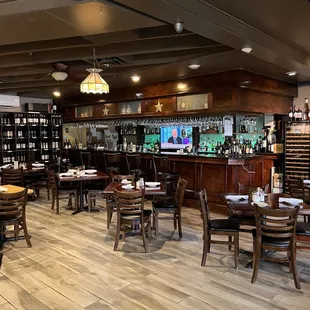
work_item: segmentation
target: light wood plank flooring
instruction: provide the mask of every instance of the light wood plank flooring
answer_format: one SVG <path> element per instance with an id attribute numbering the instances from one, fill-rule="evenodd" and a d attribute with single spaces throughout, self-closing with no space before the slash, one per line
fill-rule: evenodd
<path id="1" fill-rule="evenodd" d="M 126 238 L 126 242 L 120 242 L 119 251 L 113 252 L 115 221 L 110 231 L 106 231 L 106 213 L 103 209 L 100 213 L 81 213 L 74 216 L 62 206 L 60 215 L 55 215 L 50 209 L 50 205 L 43 196 L 35 202 L 29 202 L 27 211 L 28 229 L 32 237 L 33 248 L 27 248 L 25 241 L 12 242 L 13 250 L 5 254 L 0 276 L 0 310 L 18 309 L 23 310 L 68 309 L 72 310 L 135 309 L 227 309 L 231 310 L 250 309 L 309 309 L 310 299 L 310 251 L 298 251 L 298 267 L 302 290 L 297 291 L 286 266 L 262 262 L 256 285 L 250 283 L 252 270 L 244 267 L 251 257 L 240 253 L 239 271 L 233 268 L 233 257 L 226 247 L 219 245 L 213 245 L 205 268 L 200 266 L 202 247 L 202 234 L 200 214 L 198 210 L 184 208 L 183 215 L 184 238 L 180 241 L 171 221 L 160 222 L 159 237 L 153 240 L 149 247 L 149 253 L 145 255 L 140 236 Z M 240 233 L 240 249 L 252 250 L 250 234 Z"/>

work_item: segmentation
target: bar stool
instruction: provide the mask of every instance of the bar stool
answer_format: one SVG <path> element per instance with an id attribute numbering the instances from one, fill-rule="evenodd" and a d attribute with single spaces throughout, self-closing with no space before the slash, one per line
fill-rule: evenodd
<path id="1" fill-rule="evenodd" d="M 86 166 L 84 167 L 89 168 L 91 165 L 91 153 L 89 152 L 80 152 L 80 158 L 82 166 Z"/>
<path id="2" fill-rule="evenodd" d="M 147 175 L 147 172 L 141 170 L 141 155 L 139 154 L 126 154 L 126 162 L 127 166 L 128 174 L 135 174 L 136 178 L 136 180 L 139 180 L 142 176 L 144 179 Z"/>
<path id="3" fill-rule="evenodd" d="M 171 172 L 169 168 L 169 160 L 167 156 L 155 156 L 154 154 L 153 159 L 153 164 L 155 177 L 155 181 L 162 182 L 164 183 L 164 187 L 166 191 L 166 200 L 168 200 L 173 199 L 174 195 L 174 193 L 178 180 L 180 176 L 178 173 Z"/>
<path id="4" fill-rule="evenodd" d="M 120 167 L 120 153 L 103 153 L 104 160 L 105 164 L 105 169 L 106 169 L 105 173 L 110 176 L 110 172 L 114 170 L 117 173 L 119 173 Z"/>

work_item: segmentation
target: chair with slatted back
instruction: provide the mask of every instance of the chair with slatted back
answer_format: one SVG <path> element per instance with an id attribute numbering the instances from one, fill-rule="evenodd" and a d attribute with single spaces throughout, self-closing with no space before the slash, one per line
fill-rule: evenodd
<path id="1" fill-rule="evenodd" d="M 233 215 L 229 217 L 229 219 L 233 219 L 234 221 L 238 222 L 240 226 L 251 226 L 255 227 L 256 223 L 255 220 L 255 216 L 245 216 Z M 241 195 L 249 195 L 253 192 L 256 191 L 258 186 L 252 186 L 245 185 L 241 183 L 238 183 L 238 193 Z M 263 189 L 265 194 L 267 194 L 269 190 L 269 184 L 265 185 L 259 187 Z M 250 233 L 252 232 L 252 228 L 246 229 L 248 228 L 241 227 L 239 231 L 244 232 Z"/>
<path id="2" fill-rule="evenodd" d="M 251 282 L 253 283 L 256 281 L 261 259 L 268 261 L 282 263 L 288 263 L 294 279 L 295 287 L 300 290 L 299 278 L 296 267 L 296 227 L 299 209 L 300 207 L 298 206 L 294 208 L 286 209 L 275 209 L 263 208 L 256 205 L 255 206 L 256 229 L 253 229 L 253 273 Z M 267 251 L 280 252 L 288 255 L 279 257 L 268 255 Z"/>
<path id="3" fill-rule="evenodd" d="M 129 233 L 142 235 L 143 243 L 146 254 L 148 252 L 148 246 L 146 238 L 146 229 L 148 232 L 148 241 L 151 242 L 151 222 L 152 210 L 144 210 L 144 195 L 143 191 L 133 190 L 135 191 L 120 191 L 116 190 L 114 191 L 117 214 L 117 225 L 115 238 L 114 251 L 118 250 L 118 246 L 121 233 L 122 235 L 122 241 L 125 241 L 125 236 L 129 231 Z"/>
<path id="4" fill-rule="evenodd" d="M 171 171 L 170 168 L 169 160 L 168 156 L 155 156 L 154 154 L 153 159 L 154 179 L 159 182 L 163 182 L 165 190 L 166 190 L 166 199 L 169 200 L 173 200 L 175 192 L 176 185 L 178 181 L 180 174 Z"/>
<path id="5" fill-rule="evenodd" d="M 75 203 L 74 204 L 75 210 L 77 210 L 78 202 L 78 192 L 77 188 L 63 187 L 60 186 L 57 180 L 55 172 L 53 170 L 49 170 L 47 171 L 48 177 L 48 181 L 51 192 L 52 204 L 51 209 L 54 210 L 55 208 L 55 202 L 56 204 L 56 214 L 59 214 L 60 207 L 59 204 L 59 200 L 64 199 L 68 199 L 68 206 L 72 208 L 73 204 L 72 202 L 74 198 Z"/>
<path id="6" fill-rule="evenodd" d="M 120 153 L 103 153 L 104 160 L 105 166 L 106 171 L 104 172 L 108 175 L 110 175 L 110 173 L 112 170 L 116 172 L 118 175 L 120 172 Z"/>
<path id="7" fill-rule="evenodd" d="M 126 161 L 128 174 L 135 174 L 136 180 L 138 180 L 141 178 L 146 178 L 147 176 L 147 172 L 142 170 L 141 169 L 141 155 L 139 154 L 126 154 Z"/>
<path id="8" fill-rule="evenodd" d="M 24 185 L 24 178 L 23 167 L 16 169 L 2 169 L 3 176 L 3 180 L 4 184 L 9 184 L 23 187 Z"/>
<path id="9" fill-rule="evenodd" d="M 310 222 L 299 222 L 297 223 L 296 232 L 296 239 L 298 243 L 297 245 L 297 249 L 304 250 L 310 250 Z"/>
<path id="10" fill-rule="evenodd" d="M 86 169 L 91 167 L 91 153 L 89 152 L 80 152 L 80 159 L 82 166 L 85 166 L 86 168 Z"/>
<path id="11" fill-rule="evenodd" d="M 3 180 L 4 184 L 16 185 L 17 186 L 24 187 L 24 171 L 22 167 L 21 168 L 15 169 L 2 169 Z M 28 197 L 33 197 L 34 195 L 34 191 L 32 188 L 28 188 L 27 195 L 28 193 Z"/>
<path id="12" fill-rule="evenodd" d="M 174 229 L 178 229 L 179 233 L 179 237 L 182 238 L 183 236 L 181 222 L 181 212 L 183 204 L 184 195 L 187 184 L 186 180 L 180 177 L 178 180 L 177 187 L 175 193 L 174 199 L 170 201 L 153 201 L 152 205 L 153 209 L 153 217 L 154 221 L 155 237 L 158 233 L 159 220 L 173 220 L 174 224 Z M 167 214 L 161 217 L 160 214 Z"/>
<path id="13" fill-rule="evenodd" d="M 289 177 L 286 178 L 287 187 L 289 195 L 293 197 L 302 199 L 303 197 L 303 180 L 301 179 L 297 179 Z"/>
<path id="14" fill-rule="evenodd" d="M 26 216 L 27 192 L 27 188 L 17 193 L 0 193 L 0 234 L 6 237 L 11 234 L 13 234 L 17 242 L 20 231 L 24 230 L 24 236 L 27 243 L 28 247 L 32 247 L 29 234 L 28 233 L 26 221 Z M 13 229 L 9 229 L 7 228 L 13 226 Z"/>
<path id="15" fill-rule="evenodd" d="M 308 197 L 308 193 L 309 194 L 307 190 L 304 186 L 303 180 L 299 178 L 286 177 L 286 182 L 288 193 L 289 195 L 295 198 L 302 199 L 306 202 L 307 202 L 307 199 L 309 203 Z M 309 216 L 304 216 L 304 220 L 306 223 L 308 217 Z"/>
<path id="16" fill-rule="evenodd" d="M 224 244 L 228 246 L 230 252 L 233 245 L 234 247 L 234 254 L 235 268 L 238 269 L 239 243 L 239 223 L 231 219 L 222 219 L 210 220 L 210 213 L 207 198 L 207 194 L 206 189 L 202 189 L 199 193 L 201 216 L 203 220 L 203 229 L 204 233 L 203 238 L 204 242 L 203 247 L 203 252 L 201 266 L 205 266 L 207 257 L 207 253 L 210 253 L 211 244 Z M 212 240 L 211 237 L 213 235 L 228 236 L 228 241 L 220 240 Z"/>
<path id="17" fill-rule="evenodd" d="M 113 212 L 116 212 L 116 206 L 114 196 L 113 197 L 109 197 L 106 201 L 107 217 L 107 229 L 109 229 L 110 225 L 112 220 Z M 119 182 L 119 183 L 123 180 L 127 180 L 132 182 L 135 180 L 135 176 L 134 174 L 124 175 L 113 174 L 112 177 L 112 182 Z"/>

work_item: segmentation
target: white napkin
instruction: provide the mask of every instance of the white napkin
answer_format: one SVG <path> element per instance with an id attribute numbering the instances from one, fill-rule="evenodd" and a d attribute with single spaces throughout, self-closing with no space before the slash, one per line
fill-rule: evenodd
<path id="1" fill-rule="evenodd" d="M 256 202 L 252 204 L 254 204 L 258 205 L 258 206 L 263 208 L 268 206 L 268 203 L 264 202 Z"/>
<path id="2" fill-rule="evenodd" d="M 160 190 L 160 187 L 145 187 L 145 190 Z"/>
<path id="3" fill-rule="evenodd" d="M 11 165 L 12 164 L 6 164 L 0 167 L 2 169 L 4 169 L 9 168 Z"/>
<path id="4" fill-rule="evenodd" d="M 64 173 L 60 173 L 59 176 L 61 178 L 68 177 L 72 177 L 73 175 L 72 174 Z"/>
<path id="5" fill-rule="evenodd" d="M 296 206 L 303 202 L 303 200 L 301 199 L 292 198 L 288 198 L 280 197 L 279 200 L 280 203 L 284 203 L 282 202 L 288 203 L 292 205 Z"/>
<path id="6" fill-rule="evenodd" d="M 4 187 L 0 186 L 0 192 L 4 192 L 8 191 L 8 189 Z"/>
<path id="7" fill-rule="evenodd" d="M 242 199 L 244 199 L 248 200 L 248 195 L 228 195 L 227 194 L 226 199 L 230 200 L 234 200 L 234 201 Z"/>
<path id="8" fill-rule="evenodd" d="M 305 184 L 310 185 L 310 180 L 303 180 L 304 185 Z"/>

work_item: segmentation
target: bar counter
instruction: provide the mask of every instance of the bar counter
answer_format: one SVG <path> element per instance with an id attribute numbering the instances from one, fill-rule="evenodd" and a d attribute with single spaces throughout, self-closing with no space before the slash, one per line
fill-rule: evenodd
<path id="1" fill-rule="evenodd" d="M 223 213 L 227 210 L 218 194 L 223 193 L 238 192 L 238 183 L 254 186 L 258 186 L 270 184 L 270 173 L 271 169 L 274 165 L 274 161 L 278 159 L 279 154 L 268 154 L 254 155 L 237 158 L 220 157 L 215 155 L 205 154 L 196 155 L 192 154 L 141 153 L 135 153 L 141 155 L 142 161 L 141 165 L 142 169 L 150 172 L 150 177 L 153 178 L 153 166 L 152 161 L 153 155 L 160 156 L 168 156 L 170 165 L 170 170 L 179 174 L 188 181 L 187 191 L 186 192 L 184 205 L 191 207 L 197 207 L 197 197 L 194 195 L 203 188 L 206 188 L 208 195 L 208 200 L 214 210 L 214 206 L 218 211 Z M 105 171 L 103 154 L 110 151 L 86 150 L 91 153 L 92 164 L 101 171 Z M 80 150 L 65 150 L 72 164 L 80 164 Z M 125 158 L 125 153 L 121 153 L 121 160 L 120 167 L 121 173 L 127 173 Z"/>

